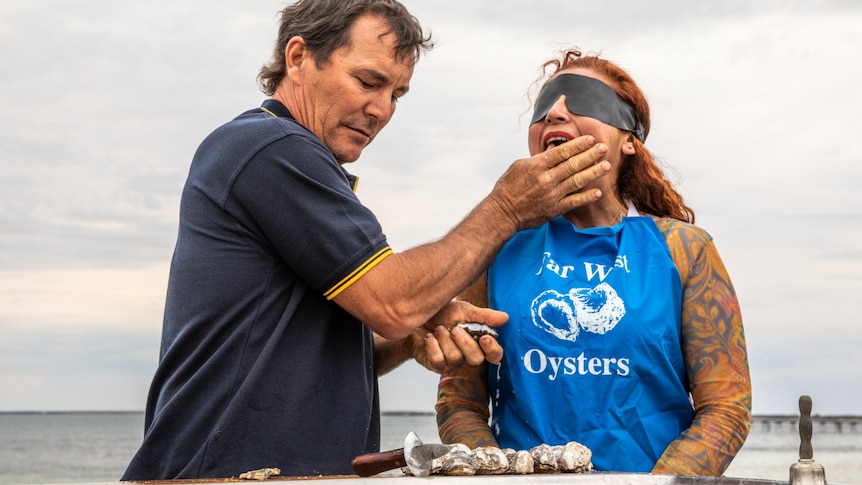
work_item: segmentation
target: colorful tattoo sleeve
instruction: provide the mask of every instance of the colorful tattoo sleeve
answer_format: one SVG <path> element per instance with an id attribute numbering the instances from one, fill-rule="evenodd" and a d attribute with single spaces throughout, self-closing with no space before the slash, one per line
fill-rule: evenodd
<path id="1" fill-rule="evenodd" d="M 700 228 L 668 219 L 658 221 L 683 282 L 682 343 L 695 413 L 693 424 L 667 447 L 654 469 L 654 473 L 719 476 L 726 470 L 746 439 L 750 428 L 752 395 L 745 338 L 739 304 L 728 273 L 709 235 Z"/>

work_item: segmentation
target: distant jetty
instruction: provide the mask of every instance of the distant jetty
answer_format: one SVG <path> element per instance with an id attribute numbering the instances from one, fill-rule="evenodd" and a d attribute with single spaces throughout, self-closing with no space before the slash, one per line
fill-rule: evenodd
<path id="1" fill-rule="evenodd" d="M 862 433 L 862 416 L 850 415 L 812 415 L 812 422 L 815 433 Z M 799 415 L 753 415 L 752 420 L 752 428 L 768 431 L 785 431 L 796 433 L 798 429 Z M 392 417 L 411 417 L 434 416 L 434 412 L 424 411 L 383 411 L 381 415 Z"/>
<path id="2" fill-rule="evenodd" d="M 862 415 L 811 415 L 815 433 L 862 433 Z M 799 415 L 753 415 L 752 420 L 752 428 L 767 431 L 786 431 L 795 433 L 798 429 Z M 139 414 L 143 415 L 143 411 L 113 411 L 95 410 L 93 411 L 0 411 L 0 415 L 54 415 L 73 414 L 90 415 L 110 415 Z M 384 417 L 434 417 L 434 411 L 389 410 L 381 413 Z"/>
<path id="3" fill-rule="evenodd" d="M 819 433 L 858 433 L 862 432 L 862 416 L 838 415 L 812 415 L 811 417 L 815 434 Z M 752 418 L 752 427 L 757 426 L 768 431 L 784 430 L 793 431 L 798 429 L 799 415 L 754 415 Z"/>

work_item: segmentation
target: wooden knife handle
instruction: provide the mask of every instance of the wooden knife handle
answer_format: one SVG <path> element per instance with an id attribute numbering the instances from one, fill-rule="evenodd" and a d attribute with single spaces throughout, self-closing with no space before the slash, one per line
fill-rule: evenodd
<path id="1" fill-rule="evenodd" d="M 366 477 L 405 466 L 406 462 L 403 447 L 402 449 L 359 455 L 352 460 L 352 467 L 355 473 L 361 477 Z"/>

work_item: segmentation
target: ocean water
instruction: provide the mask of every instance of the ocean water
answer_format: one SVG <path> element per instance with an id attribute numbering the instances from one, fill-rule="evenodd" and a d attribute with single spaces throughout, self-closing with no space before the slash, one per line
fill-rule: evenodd
<path id="1" fill-rule="evenodd" d="M 142 439 L 143 413 L 84 413 L 0 414 L 0 485 L 109 482 L 118 480 Z M 798 461 L 799 436 L 795 421 L 767 422 L 755 420 L 748 440 L 725 475 L 736 477 L 788 480 L 790 466 Z M 862 424 L 839 428 L 832 423 L 815 424 L 813 442 L 815 462 L 824 465 L 828 484 L 862 485 Z M 434 416 L 428 414 L 388 413 L 383 416 L 382 450 L 400 448 L 407 433 L 412 430 L 426 442 L 438 442 Z"/>

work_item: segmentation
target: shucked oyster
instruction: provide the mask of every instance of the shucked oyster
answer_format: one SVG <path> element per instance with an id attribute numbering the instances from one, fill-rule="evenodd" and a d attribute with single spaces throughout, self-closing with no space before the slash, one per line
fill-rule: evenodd
<path id="1" fill-rule="evenodd" d="M 465 330 L 478 342 L 479 338 L 484 335 L 490 335 L 497 339 L 499 335 L 495 330 L 488 326 L 484 324 L 478 323 L 465 323 L 458 323 L 455 325 L 462 328 Z"/>

